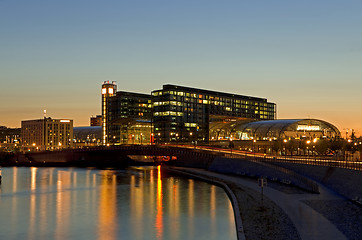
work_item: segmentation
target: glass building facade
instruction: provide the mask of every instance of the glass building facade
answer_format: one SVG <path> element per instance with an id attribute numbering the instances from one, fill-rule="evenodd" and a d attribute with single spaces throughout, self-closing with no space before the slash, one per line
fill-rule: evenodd
<path id="1" fill-rule="evenodd" d="M 153 142 L 157 143 L 180 142 L 190 143 L 191 142 L 208 142 L 210 139 L 210 126 L 216 122 L 248 120 L 274 120 L 276 116 L 276 104 L 269 102 L 266 99 L 240 95 L 193 88 L 167 84 L 160 90 L 152 91 L 151 95 L 121 91 L 117 91 L 117 87 L 114 82 L 105 81 L 102 86 L 102 141 L 104 145 L 108 144 L 147 143 Z"/>
<path id="2" fill-rule="evenodd" d="M 230 139 L 235 140 L 266 140 L 289 139 L 312 139 L 319 138 L 332 139 L 341 137 L 339 130 L 332 124 L 322 120 L 314 119 L 279 119 L 281 120 L 258 121 L 238 121 L 213 124 L 210 129 L 211 139 L 214 140 L 226 140 Z"/>
<path id="3" fill-rule="evenodd" d="M 276 116 L 276 104 L 267 101 L 267 99 L 226 93 L 206 90 L 167 84 L 160 90 L 156 90 L 152 92 L 153 119 L 154 134 L 156 142 L 208 142 L 210 138 L 210 125 L 214 122 L 220 122 L 234 120 L 273 120 Z"/>

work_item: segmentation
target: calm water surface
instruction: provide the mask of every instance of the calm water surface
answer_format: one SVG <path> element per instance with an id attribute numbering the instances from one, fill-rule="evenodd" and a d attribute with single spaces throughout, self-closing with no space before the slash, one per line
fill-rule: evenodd
<path id="1" fill-rule="evenodd" d="M 203 182 L 162 174 L 159 168 L 131 168 L 127 170 L 107 170 L 64 168 L 14 168 L 2 168 L 3 181 L 0 187 L 0 239 L 100 239 L 104 240 L 121 239 L 210 239 L 236 239 L 236 234 L 233 210 L 230 202 L 224 191 L 220 188 Z"/>

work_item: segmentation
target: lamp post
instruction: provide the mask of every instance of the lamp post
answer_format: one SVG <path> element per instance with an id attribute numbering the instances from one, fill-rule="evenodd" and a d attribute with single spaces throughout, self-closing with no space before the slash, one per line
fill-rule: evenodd
<path id="1" fill-rule="evenodd" d="M 283 140 L 284 144 L 284 151 L 285 161 L 287 158 L 287 144 L 288 140 L 286 139 Z"/>
<path id="2" fill-rule="evenodd" d="M 254 160 L 256 160 L 255 149 L 255 145 L 256 141 L 254 138 L 253 143 L 253 150 Z"/>
<path id="3" fill-rule="evenodd" d="M 229 140 L 229 144 L 231 156 L 232 156 L 232 150 L 234 146 L 233 140 L 231 137 Z"/>
<path id="4" fill-rule="evenodd" d="M 306 141 L 307 147 L 306 146 L 307 150 L 308 158 L 309 160 L 309 147 L 308 147 L 311 142 L 312 141 L 308 140 Z"/>
<path id="5" fill-rule="evenodd" d="M 190 132 L 190 141 L 194 143 L 194 148 L 196 148 L 196 145 L 194 141 L 192 141 L 192 138 L 193 134 L 194 133 Z"/>
<path id="6" fill-rule="evenodd" d="M 316 154 L 315 150 L 316 144 L 318 139 L 316 138 L 314 138 L 313 141 L 314 145 L 313 146 L 313 153 L 315 161 L 316 164 Z"/>

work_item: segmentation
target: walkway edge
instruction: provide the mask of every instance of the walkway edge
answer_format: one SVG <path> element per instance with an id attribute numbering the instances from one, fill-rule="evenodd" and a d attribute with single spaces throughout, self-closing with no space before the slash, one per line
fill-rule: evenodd
<path id="1" fill-rule="evenodd" d="M 217 185 L 223 188 L 231 201 L 234 211 L 234 216 L 236 224 L 237 239 L 240 240 L 246 240 L 243 226 L 239 207 L 238 202 L 235 195 L 231 189 L 223 182 L 214 179 L 210 177 L 197 175 L 180 169 L 176 169 L 173 167 L 162 167 L 162 168 L 167 170 L 168 171 L 173 172 L 191 177 L 197 179 Z"/>

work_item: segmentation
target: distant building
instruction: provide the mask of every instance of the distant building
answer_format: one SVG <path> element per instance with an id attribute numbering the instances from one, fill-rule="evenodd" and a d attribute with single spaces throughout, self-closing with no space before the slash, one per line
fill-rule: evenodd
<path id="1" fill-rule="evenodd" d="M 93 115 L 90 119 L 90 126 L 102 126 L 102 115 L 98 115 L 94 117 Z"/>
<path id="2" fill-rule="evenodd" d="M 20 128 L 8 128 L 4 126 L 0 126 L 0 150 L 11 151 L 12 151 L 15 149 L 19 148 L 20 144 L 20 140 L 21 130 Z"/>
<path id="3" fill-rule="evenodd" d="M 152 112 L 151 95 L 145 94 L 121 91 L 117 91 L 117 87 L 114 82 L 106 81 L 102 85 L 102 133 L 103 137 L 102 141 L 104 145 L 110 143 L 112 144 L 117 143 L 145 143 L 150 142 L 151 132 L 151 124 Z"/>
<path id="4" fill-rule="evenodd" d="M 39 150 L 52 150 L 72 147 L 73 143 L 73 120 L 65 119 L 53 119 L 49 117 L 41 119 L 21 121 L 22 146 L 26 149 Z"/>
<path id="5" fill-rule="evenodd" d="M 4 126 L 0 126 L 0 143 L 19 143 L 20 139 L 21 129 L 19 128 L 8 128 Z"/>
<path id="6" fill-rule="evenodd" d="M 74 136 L 73 142 L 75 148 L 79 147 L 88 146 L 95 146 L 102 145 L 102 127 L 100 126 L 92 126 L 88 127 L 75 127 L 73 128 Z"/>

